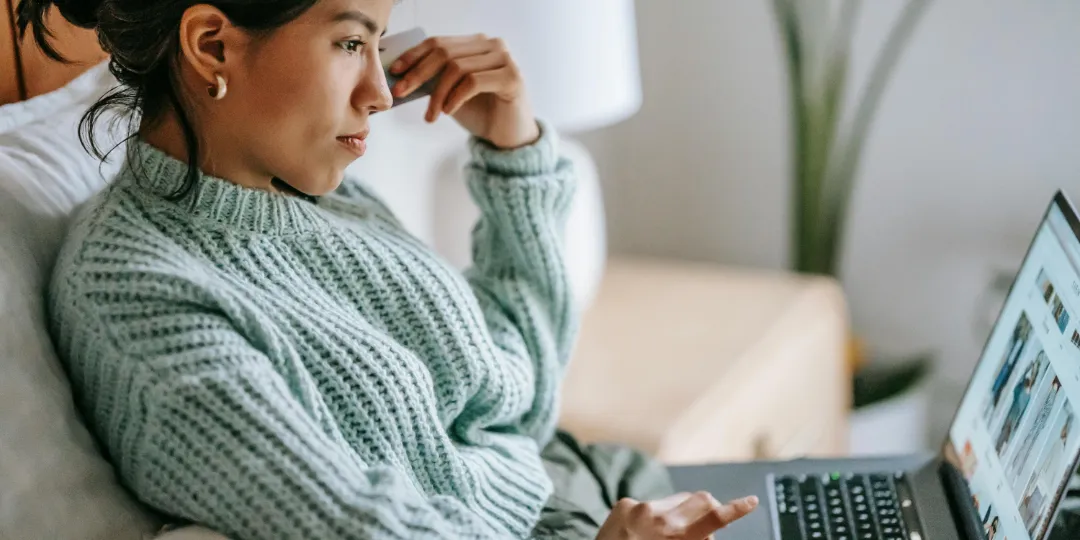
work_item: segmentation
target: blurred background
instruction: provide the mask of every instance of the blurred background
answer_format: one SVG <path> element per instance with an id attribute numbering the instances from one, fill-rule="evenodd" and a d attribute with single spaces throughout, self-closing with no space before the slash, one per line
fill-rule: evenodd
<path id="1" fill-rule="evenodd" d="M 837 269 L 853 331 L 871 358 L 886 362 L 928 352 L 932 359 L 932 375 L 921 386 L 928 399 L 919 446 L 938 445 L 995 317 L 1000 300 L 1055 189 L 1080 194 L 1080 58 L 1080 3 L 1065 1 L 952 0 L 929 3 L 898 57 L 864 141 Z M 610 2 L 606 9 L 632 8 L 632 51 L 607 51 L 615 58 L 633 57 L 639 67 L 640 105 L 612 124 L 575 133 L 595 160 L 602 189 L 602 212 L 607 259 L 631 256 L 767 271 L 791 270 L 792 120 L 784 42 L 772 3 L 765 0 L 762 1 Z M 385 129 L 402 131 L 407 137 L 375 137 L 369 159 L 358 165 L 423 237 L 433 240 L 438 229 L 466 231 L 467 226 L 443 227 L 440 206 L 455 195 L 447 193 L 416 209 L 415 190 L 445 187 L 444 160 L 411 160 L 417 174 L 402 174 L 399 155 L 451 155 L 464 138 L 452 121 L 443 117 L 434 129 L 422 125 L 423 104 L 415 103 L 381 118 Z M 391 32 L 420 24 L 431 34 L 472 30 L 530 32 L 528 22 L 497 20 L 476 1 L 404 0 L 396 9 Z M 554 1 L 537 37 L 503 34 L 518 57 L 537 56 L 575 64 L 571 50 L 590 47 L 590 39 L 626 46 L 616 28 L 595 33 Z M 847 81 L 853 90 L 865 84 L 878 52 L 907 2 L 862 2 L 853 24 Z M 599 82 L 586 77 L 556 83 L 584 93 Z M 551 93 L 552 80 L 530 81 L 530 88 Z M 854 109 L 858 95 L 854 90 L 842 100 L 845 110 Z M 515 40 L 543 50 L 518 51 Z M 380 166 L 395 170 L 383 176 Z"/>
<path id="2" fill-rule="evenodd" d="M 1080 3 L 1050 0 L 1030 2 L 954 0 L 931 3 L 898 63 L 871 130 L 853 198 L 841 276 L 856 331 L 889 355 L 936 351 L 933 438 L 939 441 L 987 336 L 987 307 L 979 300 L 1000 272 L 1014 273 L 1052 194 L 1058 187 L 1080 196 L 1080 102 L 1080 54 L 1076 56 Z M 782 50 L 768 2 L 682 2 L 677 6 L 637 1 L 644 102 L 641 112 L 625 123 L 593 134 L 586 140 L 596 148 L 604 175 L 612 250 L 784 269 L 787 259 L 789 121 Z M 853 41 L 853 80 L 861 80 L 903 2 L 863 2 Z"/>

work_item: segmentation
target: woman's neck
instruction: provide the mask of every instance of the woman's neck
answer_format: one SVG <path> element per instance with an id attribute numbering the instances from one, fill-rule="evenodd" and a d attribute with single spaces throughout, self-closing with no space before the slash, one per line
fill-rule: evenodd
<path id="1" fill-rule="evenodd" d="M 214 137 L 197 136 L 199 146 L 198 167 L 204 173 L 245 187 L 274 192 L 282 191 L 275 185 L 272 176 L 257 173 L 245 165 L 241 152 L 236 151 L 227 144 L 211 143 Z M 173 158 L 186 163 L 190 161 L 188 148 L 180 122 L 174 111 L 170 108 L 155 122 L 142 121 L 138 134 L 141 139 Z"/>

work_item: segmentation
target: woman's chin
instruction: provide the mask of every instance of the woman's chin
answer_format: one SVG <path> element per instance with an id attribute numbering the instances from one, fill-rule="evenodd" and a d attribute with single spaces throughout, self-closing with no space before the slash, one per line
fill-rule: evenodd
<path id="1" fill-rule="evenodd" d="M 325 183 L 321 188 L 322 193 L 315 196 L 319 196 L 334 192 L 341 185 L 344 180 L 345 175 L 343 169 L 334 172 L 330 175 Z"/>
<path id="2" fill-rule="evenodd" d="M 324 175 L 318 178 L 309 178 L 302 182 L 298 182 L 291 187 L 306 195 L 314 197 L 321 197 L 334 191 L 342 184 L 344 177 L 343 169 L 338 170 L 329 171 Z"/>

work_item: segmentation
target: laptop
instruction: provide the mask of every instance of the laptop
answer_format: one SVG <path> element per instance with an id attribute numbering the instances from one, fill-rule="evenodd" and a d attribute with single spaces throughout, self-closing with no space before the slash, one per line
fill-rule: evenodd
<path id="1" fill-rule="evenodd" d="M 687 491 L 708 490 L 722 501 L 756 493 L 762 502 L 758 510 L 719 533 L 729 540 L 1044 540 L 1049 536 L 1055 513 L 1080 459 L 1080 220 L 1065 195 L 1059 191 L 1051 202 L 1012 286 L 956 412 L 943 448 L 936 454 L 876 458 L 766 462 L 670 468 L 676 488 Z"/>

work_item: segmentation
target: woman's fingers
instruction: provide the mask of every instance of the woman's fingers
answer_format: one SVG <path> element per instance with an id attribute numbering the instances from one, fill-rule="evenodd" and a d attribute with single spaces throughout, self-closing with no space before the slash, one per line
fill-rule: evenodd
<path id="1" fill-rule="evenodd" d="M 474 136 L 484 139 L 499 148 L 518 148 L 538 139 L 540 130 L 527 98 L 521 71 L 514 61 L 503 40 L 478 35 L 465 37 L 441 37 L 429 39 L 405 53 L 389 67 L 391 78 L 401 77 L 390 90 L 394 98 L 405 98 L 421 89 L 432 94 L 424 118 L 430 122 L 435 121 L 441 113 L 452 114 L 455 120 Z"/>
<path id="2" fill-rule="evenodd" d="M 516 86 L 520 84 L 520 80 L 512 66 L 507 66 L 491 71 L 475 72 L 465 76 L 449 95 L 443 108 L 444 113 L 451 115 L 455 114 L 460 107 L 474 97 L 482 93 L 490 92 L 500 97 L 507 95 L 513 95 L 519 91 Z"/>
<path id="3" fill-rule="evenodd" d="M 408 70 L 420 60 L 427 55 L 433 50 L 438 48 L 460 43 L 471 41 L 482 41 L 478 36 L 438 36 L 428 37 L 419 44 L 404 52 L 391 64 L 390 69 L 391 73 L 397 74 Z"/>
<path id="4" fill-rule="evenodd" d="M 653 511 L 659 514 L 667 512 L 677 507 L 689 498 L 695 494 L 688 492 L 680 492 L 661 499 L 648 502 Z"/>
<path id="5" fill-rule="evenodd" d="M 707 492 L 699 492 L 688 498 L 672 511 L 672 523 L 678 528 L 676 533 L 681 533 L 685 538 L 692 539 L 705 538 L 748 514 L 756 508 L 758 502 L 757 498 L 752 496 L 721 504 Z"/>
<path id="6" fill-rule="evenodd" d="M 716 531 L 743 517 L 755 509 L 758 503 L 757 497 L 752 496 L 721 504 L 706 491 L 692 493 L 680 493 L 661 499 L 644 503 L 628 498 L 620 499 L 601 528 L 597 537 L 602 540 L 663 538 L 683 540 L 701 540 L 710 537 Z"/>
<path id="7" fill-rule="evenodd" d="M 755 495 L 727 502 L 721 505 L 709 514 L 710 518 L 718 520 L 721 528 L 725 527 L 749 514 L 757 508 L 759 501 Z"/>
<path id="8" fill-rule="evenodd" d="M 435 90 L 430 97 L 428 110 L 425 116 L 426 121 L 433 121 L 437 118 L 440 112 L 446 112 L 448 103 L 447 99 L 458 84 L 469 74 L 498 69 L 506 65 L 509 60 L 507 53 L 496 51 L 490 51 L 479 55 L 455 58 L 447 62 Z"/>
<path id="9" fill-rule="evenodd" d="M 720 528 L 708 515 L 718 504 L 712 496 L 706 492 L 696 492 L 689 496 L 675 507 L 665 513 L 663 534 L 667 536 L 690 539 L 698 539 L 703 538 Z"/>
<path id="10" fill-rule="evenodd" d="M 457 58 L 482 54 L 489 51 L 492 47 L 488 39 L 477 36 L 451 36 L 428 38 L 419 45 L 407 51 L 392 64 L 390 70 L 392 74 L 406 73 L 391 92 L 397 97 L 404 97 L 437 75 L 445 66 L 448 61 Z"/>

